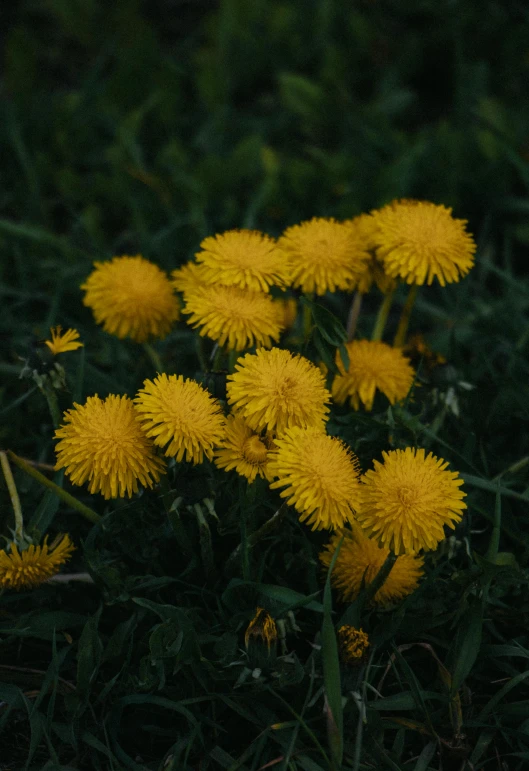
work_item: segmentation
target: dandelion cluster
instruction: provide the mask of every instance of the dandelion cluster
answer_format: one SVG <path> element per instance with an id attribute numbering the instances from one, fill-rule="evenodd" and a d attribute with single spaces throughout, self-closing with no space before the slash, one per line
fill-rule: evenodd
<path id="1" fill-rule="evenodd" d="M 462 220 L 455 219 L 449 208 L 422 201 L 397 201 L 344 222 L 317 217 L 287 228 L 277 239 L 255 230 L 236 229 L 204 238 L 193 260 L 173 270 L 170 278 L 157 265 L 136 254 L 98 262 L 82 286 L 84 301 L 107 333 L 141 343 L 167 336 L 180 317 L 180 294 L 183 320 L 202 337 L 213 341 L 208 354 L 226 368 L 225 389 L 217 399 L 200 380 L 161 371 L 146 379 L 134 398 L 110 393 L 104 400 L 96 394 L 67 410 L 56 432 L 56 470 L 64 469 L 68 481 L 108 500 L 154 489 L 165 473 L 170 490 L 176 464 L 210 464 L 203 477 L 226 480 L 218 499 L 244 507 L 244 495 L 233 496 L 226 474 L 239 475 L 240 490 L 251 493 L 252 518 L 264 489 L 276 508 L 275 522 L 286 512 L 314 530 L 329 531 L 328 541 L 318 557 L 323 567 L 332 569 L 331 583 L 343 603 L 353 602 L 364 588 L 371 606 L 382 607 L 401 601 L 416 590 L 427 566 L 424 553 L 434 549 L 461 519 L 466 506 L 458 472 L 448 470 L 448 462 L 414 446 L 387 451 L 364 472 L 351 446 L 336 434 L 351 410 L 374 410 L 375 401 L 392 406 L 406 399 L 417 375 L 405 353 L 424 358 L 428 351 L 424 343 L 403 345 L 415 289 L 406 302 L 393 346 L 383 340 L 384 328 L 399 281 L 414 285 L 457 282 L 472 268 L 475 245 Z M 17 589 L 36 587 L 59 570 L 74 550 L 68 535 L 36 546 L 25 536 L 16 504 L 17 535 L 0 554 L 0 586 Z M 353 323 L 347 340 L 338 323 L 319 338 L 340 346 L 326 355 L 315 339 L 311 349 L 311 325 L 323 325 L 312 296 L 336 292 L 354 293 L 350 317 L 360 310 L 362 297 L 375 285 L 384 294 L 371 339 L 355 339 Z M 284 624 L 259 607 L 245 634 L 245 643 L 265 643 L 270 653 Z M 365 630 L 345 624 L 337 632 L 343 662 L 361 663 L 371 642 Z M 54 327 L 46 345 L 54 355 L 82 347 L 77 330 Z M 250 542 L 246 513 L 241 509 L 241 545 L 233 552 L 244 559 L 270 526 L 253 523 Z M 202 553 L 206 560 L 211 545 L 199 502 L 186 507 L 198 516 Z M 355 430 L 345 436 L 370 464 L 365 438 L 356 439 L 362 419 L 355 415 Z M 310 295 L 303 302 L 303 339 L 298 324 L 298 295 Z M 202 502 L 214 513 L 215 490 Z M 313 353 L 317 349 L 333 371 L 329 373 Z M 209 346 L 201 347 L 202 366 Z M 158 361 L 152 347 L 146 346 L 153 361 Z M 342 407 L 333 417 L 333 404 Z M 175 505 L 185 497 L 178 492 Z"/>

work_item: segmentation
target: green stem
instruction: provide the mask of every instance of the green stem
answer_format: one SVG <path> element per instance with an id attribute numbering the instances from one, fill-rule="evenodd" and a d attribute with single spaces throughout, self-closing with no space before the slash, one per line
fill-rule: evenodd
<path id="1" fill-rule="evenodd" d="M 395 288 L 385 295 L 378 312 L 371 338 L 372 341 L 379 341 L 382 339 L 385 327 L 392 303 L 395 291 Z"/>
<path id="2" fill-rule="evenodd" d="M 221 365 L 223 354 L 224 353 L 222 347 L 219 345 L 217 343 L 214 349 L 214 353 L 212 367 L 212 371 L 217 372 L 221 370 Z"/>
<path id="3" fill-rule="evenodd" d="M 0 461 L 8 489 L 15 515 L 15 539 L 19 540 L 23 535 L 23 516 L 20 501 L 15 483 L 6 453 L 2 450 L 0 453 Z"/>
<path id="4" fill-rule="evenodd" d="M 354 337 L 361 308 L 363 296 L 360 292 L 356 291 L 352 300 L 349 312 L 347 324 L 347 340 L 352 341 Z"/>
<path id="5" fill-rule="evenodd" d="M 33 478 L 56 494 L 62 500 L 77 511 L 87 519 L 94 523 L 99 523 L 102 518 L 94 510 L 83 504 L 76 499 L 23 460 L 10 450 L 6 453 L 12 461 L 20 468 Z"/>
<path id="6" fill-rule="evenodd" d="M 233 350 L 232 349 L 229 353 L 228 362 L 228 369 L 229 373 L 233 373 L 235 370 L 235 364 L 240 356 L 240 352 Z"/>
<path id="7" fill-rule="evenodd" d="M 409 322 L 414 304 L 416 299 L 418 289 L 418 285 L 414 284 L 410 289 L 408 296 L 404 305 L 402 311 L 398 326 L 397 332 L 393 343 L 394 347 L 401 347 L 404 345 L 407 333 Z"/>
<path id="8" fill-rule="evenodd" d="M 374 598 L 376 594 L 383 585 L 388 577 L 397 559 L 397 555 L 391 551 L 390 551 L 384 562 L 372 582 L 366 587 L 364 601 L 366 605 Z"/>
<path id="9" fill-rule="evenodd" d="M 165 373 L 165 368 L 161 358 L 158 352 L 149 343 L 145 342 L 143 345 L 144 350 L 147 356 L 153 365 L 157 373 L 157 374 Z"/>
<path id="10" fill-rule="evenodd" d="M 309 339 L 312 327 L 312 315 L 310 303 L 303 303 L 303 334 L 304 340 L 306 343 Z M 314 295 L 307 295 L 308 300 L 312 301 Z"/>
<path id="11" fill-rule="evenodd" d="M 41 389 L 46 399 L 54 428 L 58 428 L 60 426 L 62 419 L 62 414 L 59 407 L 56 391 L 54 389 L 48 382 Z"/>
<path id="12" fill-rule="evenodd" d="M 288 505 L 285 501 L 270 519 L 265 522 L 260 528 L 252 533 L 247 537 L 246 544 L 247 549 L 250 550 L 256 546 L 260 541 L 276 529 L 286 516 L 288 509 Z M 229 557 L 226 563 L 226 568 L 229 572 L 229 567 L 235 562 L 239 560 L 242 548 L 242 542 L 236 548 Z"/>

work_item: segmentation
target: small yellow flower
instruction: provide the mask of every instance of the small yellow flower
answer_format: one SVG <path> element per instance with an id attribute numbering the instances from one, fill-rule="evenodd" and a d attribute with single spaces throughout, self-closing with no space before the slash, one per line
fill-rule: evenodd
<path id="1" fill-rule="evenodd" d="M 275 448 L 269 452 L 268 473 L 278 479 L 270 485 L 271 489 L 285 487 L 281 494 L 300 514 L 300 520 L 312 526 L 313 530 L 342 528 L 346 522 L 354 521 L 354 513 L 358 506 L 360 490 L 358 459 L 340 439 L 328 436 L 319 428 L 304 429 L 296 427 L 285 430 L 281 438 L 274 440 Z"/>
<path id="2" fill-rule="evenodd" d="M 282 328 L 281 317 L 271 295 L 239 288 L 235 286 L 219 286 L 212 287 L 207 286 L 186 293 L 184 313 L 190 316 L 188 323 L 199 330 L 200 336 L 207 336 L 222 346 L 226 345 L 229 350 L 240 351 L 254 345 L 269 347 L 279 339 Z"/>
<path id="3" fill-rule="evenodd" d="M 251 640 L 265 642 L 269 651 L 271 647 L 277 640 L 277 627 L 275 621 L 265 609 L 258 607 L 256 610 L 256 614 L 248 626 L 245 635 L 245 646 L 248 649 Z"/>
<path id="4" fill-rule="evenodd" d="M 75 548 L 68 535 L 59 535 L 49 547 L 47 535 L 42 544 L 37 546 L 32 544 L 20 552 L 15 542 L 9 543 L 9 550 L 0 549 L 0 587 L 18 590 L 35 588 L 59 572 L 60 567 L 69 559 Z"/>
<path id="5" fill-rule="evenodd" d="M 321 295 L 328 291 L 334 292 L 339 289 L 350 289 L 360 279 L 371 256 L 351 228 L 330 218 L 314 218 L 309 221 L 288 228 L 278 241 L 279 246 L 286 254 L 289 260 L 293 287 L 299 287 L 305 293 L 314 293 Z"/>
<path id="6" fill-rule="evenodd" d="M 378 390 L 384 394 L 392 405 L 406 397 L 414 381 L 415 373 L 408 360 L 399 348 L 394 348 L 380 341 L 356 340 L 345 344 L 349 357 L 349 369 L 345 370 L 340 354 L 336 353 L 336 361 L 340 374 L 336 375 L 332 384 L 332 393 L 334 401 L 341 406 L 349 399 L 352 407 L 358 411 L 361 402 L 368 412 L 372 409 L 376 391 Z"/>
<path id="7" fill-rule="evenodd" d="M 84 405 L 74 403 L 74 407 L 65 413 L 63 425 L 55 431 L 55 438 L 60 440 L 56 446 L 57 462 L 55 469 L 65 468 L 72 484 L 81 485 L 88 481 L 90 494 L 101 493 L 105 499 L 129 496 L 138 491 L 138 483 L 150 489 L 165 471 L 164 461 L 156 457 L 154 447 L 141 430 L 138 423 L 138 415 L 131 400 L 125 396 L 109 395 L 104 401 L 96 395 L 88 398 Z"/>
<path id="8" fill-rule="evenodd" d="M 467 220 L 455 219 L 452 215 L 452 209 L 426 201 L 403 200 L 395 201 L 372 214 L 376 222 L 374 238 L 377 259 L 383 264 L 385 273 L 394 278 L 400 278 L 409 284 L 431 284 L 436 277 L 441 285 L 458 281 L 469 272 L 473 265 L 476 246 L 472 236 L 465 230 Z"/>
<path id="9" fill-rule="evenodd" d="M 268 292 L 273 285 L 285 288 L 289 283 L 288 267 L 285 256 L 274 239 L 258 231 L 240 229 L 228 231 L 205 239 L 200 245 L 202 250 L 196 254 L 197 261 L 204 269 L 203 274 L 207 284 L 233 286 L 254 291 Z"/>
<path id="10" fill-rule="evenodd" d="M 370 644 L 368 635 L 362 629 L 358 629 L 350 625 L 343 625 L 338 630 L 338 640 L 341 656 L 346 663 L 358 663 L 365 655 Z"/>
<path id="11" fill-rule="evenodd" d="M 239 359 L 235 367 L 236 372 L 228 376 L 227 398 L 234 411 L 238 412 L 253 430 L 281 433 L 289 426 L 318 426 L 322 427 L 327 418 L 330 395 L 325 386 L 325 380 L 320 370 L 307 359 L 277 347 L 270 350 L 260 349 L 254 354 L 247 354 Z"/>
<path id="12" fill-rule="evenodd" d="M 462 500 L 467 494 L 459 489 L 463 483 L 458 474 L 447 470 L 448 463 L 429 452 L 427 456 L 424 449 L 406 448 L 383 453 L 384 464 L 374 461 L 375 469 L 367 471 L 362 480 L 361 506 L 357 516 L 366 533 L 377 540 L 381 546 L 392 549 L 395 554 L 415 553 L 422 549 L 427 550 L 435 549 L 438 543 L 444 539 L 444 524 L 454 530 L 455 523 L 460 521 L 466 505 Z"/>
<path id="13" fill-rule="evenodd" d="M 271 479 L 267 467 L 269 446 L 270 442 L 259 434 L 252 430 L 240 416 L 229 415 L 226 422 L 226 434 L 215 454 L 215 465 L 227 471 L 235 470 L 239 474 L 247 478 L 250 484 L 259 476 L 262 478 Z"/>
<path id="14" fill-rule="evenodd" d="M 172 277 L 171 282 L 175 290 L 182 293 L 185 299 L 188 293 L 202 288 L 207 285 L 205 274 L 205 269 L 203 265 L 199 265 L 192 261 L 189 261 L 179 268 L 172 271 L 171 275 Z"/>
<path id="15" fill-rule="evenodd" d="M 198 464 L 203 462 L 205 456 L 211 461 L 214 447 L 219 445 L 224 436 L 225 422 L 220 403 L 214 398 L 203 387 L 193 380 L 174 375 L 168 375 L 164 373 L 157 376 L 154 381 L 146 380 L 135 401 L 143 432 L 159 447 L 164 448 L 165 455 L 173 457 L 179 462 L 183 459 Z"/>
<path id="16" fill-rule="evenodd" d="M 53 354 L 56 355 L 64 352 L 76 350 L 84 345 L 83 343 L 79 342 L 79 334 L 77 330 L 72 328 L 63 333 L 62 328 L 60 325 L 50 329 L 52 341 L 46 340 L 45 343 Z"/>
<path id="17" fill-rule="evenodd" d="M 105 331 L 122 339 L 128 337 L 139 343 L 145 342 L 150 338 L 162 338 L 166 336 L 179 316 L 178 300 L 174 294 L 172 285 L 167 276 L 158 266 L 138 255 L 116 257 L 106 262 L 94 262 L 95 268 L 80 288 L 85 290 L 84 305 L 92 309 L 96 322 L 103 325 Z"/>
<path id="18" fill-rule="evenodd" d="M 389 549 L 380 547 L 375 540 L 368 538 L 357 524 L 351 530 L 345 529 L 334 534 L 319 557 L 325 568 L 329 567 L 339 542 L 343 536 L 343 540 L 331 578 L 332 584 L 338 591 L 340 598 L 343 602 L 351 602 L 358 596 L 364 581 L 367 586 L 373 581 L 389 554 Z M 383 605 L 397 601 L 412 593 L 418 587 L 418 582 L 423 573 L 424 558 L 411 554 L 405 554 L 398 557 L 384 583 L 375 595 L 372 602 L 377 605 Z"/>

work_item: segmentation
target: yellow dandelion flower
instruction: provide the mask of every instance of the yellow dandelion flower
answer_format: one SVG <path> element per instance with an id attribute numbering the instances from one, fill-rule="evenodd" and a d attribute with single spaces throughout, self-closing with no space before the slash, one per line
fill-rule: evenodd
<path id="1" fill-rule="evenodd" d="M 208 286 L 186 293 L 184 313 L 189 315 L 188 323 L 199 330 L 200 336 L 207 336 L 222 346 L 226 345 L 229 350 L 239 351 L 254 345 L 269 347 L 279 339 L 282 328 L 281 317 L 271 295 L 238 288 L 234 286 L 219 286 L 212 287 Z"/>
<path id="2" fill-rule="evenodd" d="M 332 384 L 332 395 L 336 403 L 342 405 L 349 398 L 352 407 L 358 411 L 361 402 L 368 411 L 372 409 L 376 391 L 382 392 L 392 404 L 405 398 L 412 386 L 415 374 L 408 360 L 399 348 L 394 348 L 380 341 L 356 340 L 345 344 L 349 357 L 349 369 L 345 370 L 340 354 L 336 353 L 336 361 L 340 374 L 336 375 Z"/>
<path id="3" fill-rule="evenodd" d="M 287 262 L 284 254 L 274 239 L 258 231 L 240 229 L 228 231 L 205 239 L 200 245 L 202 250 L 196 254 L 197 262 L 203 267 L 207 283 L 215 285 L 220 284 L 256 291 L 268 292 L 273 285 L 285 288 L 290 282 Z"/>
<path id="4" fill-rule="evenodd" d="M 255 616 L 247 627 L 245 634 L 245 645 L 248 650 L 251 641 L 265 642 L 269 651 L 271 647 L 277 640 L 277 626 L 274 620 L 266 610 L 260 607 L 257 607 Z"/>
<path id="5" fill-rule="evenodd" d="M 17 544 L 13 542 L 9 544 L 9 550 L 0 549 L 0 587 L 18 590 L 35 588 L 59 572 L 60 567 L 69 560 L 75 548 L 67 535 L 59 535 L 49 547 L 47 535 L 42 544 L 37 546 L 31 544 L 26 549 L 19 551 Z"/>
<path id="6" fill-rule="evenodd" d="M 220 403 L 195 381 L 182 376 L 159 374 L 154 381 L 146 380 L 135 401 L 143 431 L 159 447 L 164 448 L 165 455 L 173 457 L 179 462 L 183 459 L 198 464 L 203 462 L 205 456 L 211 460 L 213 456 L 213 448 L 220 444 L 224 436 L 225 422 Z"/>
<path id="7" fill-rule="evenodd" d="M 185 298 L 189 292 L 193 292 L 204 287 L 207 283 L 204 275 L 205 269 L 203 265 L 199 265 L 191 261 L 189 261 L 179 268 L 172 271 L 171 276 L 171 282 L 174 288 L 177 291 L 183 294 Z"/>
<path id="8" fill-rule="evenodd" d="M 267 467 L 270 442 L 259 434 L 252 430 L 240 416 L 229 415 L 226 422 L 226 432 L 219 449 L 215 453 L 215 462 L 216 466 L 227 471 L 235 470 L 239 474 L 247 478 L 249 483 L 253 482 L 258 475 L 262 478 L 271 479 Z"/>
<path id="9" fill-rule="evenodd" d="M 370 255 L 351 228 L 330 218 L 314 218 L 309 221 L 288 228 L 278 241 L 279 246 L 286 254 L 289 260 L 292 285 L 306 293 L 322 295 L 327 291 L 333 292 L 339 289 L 351 289 L 363 274 Z"/>
<path id="10" fill-rule="evenodd" d="M 342 659 L 347 663 L 357 664 L 364 657 L 370 644 L 369 638 L 362 628 L 358 629 L 350 625 L 343 625 L 338 630 L 337 634 L 339 647 Z"/>
<path id="11" fill-rule="evenodd" d="M 260 349 L 254 354 L 247 354 L 239 359 L 235 367 L 236 372 L 228 376 L 227 393 L 228 402 L 246 421 L 248 425 L 256 431 L 264 431 L 282 433 L 287 427 L 296 426 L 304 427 L 315 426 L 322 427 L 327 418 L 330 395 L 325 386 L 324 376 L 318 368 L 302 356 L 292 354 L 287 350 L 274 348 L 270 350 Z"/>
<path id="12" fill-rule="evenodd" d="M 179 316 L 178 302 L 168 277 L 158 266 L 138 255 L 116 257 L 106 262 L 94 262 L 95 268 L 80 288 L 85 290 L 84 305 L 92 309 L 96 322 L 103 325 L 105 331 L 122 339 L 128 337 L 141 344 L 150 338 L 162 338 L 166 336 Z"/>
<path id="13" fill-rule="evenodd" d="M 391 548 L 396 554 L 413 553 L 423 549 L 432 551 L 445 536 L 443 527 L 455 528 L 455 523 L 460 521 L 466 505 L 462 500 L 467 494 L 458 488 L 463 484 L 457 473 L 447 470 L 448 463 L 430 453 L 426 456 L 425 449 L 408 448 L 383 453 L 384 464 L 374 461 L 375 469 L 367 471 L 362 480 L 362 503 L 357 517 L 368 535 L 376 539 L 383 547 Z"/>
<path id="14" fill-rule="evenodd" d="M 280 493 L 300 514 L 300 521 L 306 521 L 314 530 L 340 528 L 354 519 L 354 513 L 358 506 L 360 491 L 358 459 L 340 439 L 326 435 L 318 428 L 295 428 L 286 430 L 280 439 L 275 439 L 275 448 L 269 452 L 268 473 L 278 479 L 270 485 L 271 489 L 285 487 Z"/>
<path id="15" fill-rule="evenodd" d="M 331 577 L 332 584 L 338 591 L 340 598 L 343 602 L 351 602 L 358 596 L 364 581 L 366 587 L 373 581 L 389 554 L 389 549 L 381 547 L 374 540 L 367 538 L 359 526 L 354 526 L 352 530 L 344 530 L 334 534 L 319 557 L 325 568 L 329 567 L 339 542 L 343 535 L 343 541 Z M 401 600 L 415 590 L 423 573 L 424 558 L 411 554 L 404 554 L 398 557 L 382 587 L 377 591 L 373 599 L 373 604 L 383 605 Z"/>
<path id="16" fill-rule="evenodd" d="M 49 348 L 53 355 L 56 355 L 64 352 L 76 350 L 84 345 L 83 343 L 79 342 L 79 334 L 77 330 L 72 328 L 63 333 L 60 325 L 50 329 L 51 337 L 51 341 L 47 340 L 45 342 L 46 346 Z"/>
<path id="17" fill-rule="evenodd" d="M 65 472 L 72 483 L 79 486 L 88 481 L 90 494 L 101 493 L 105 499 L 129 496 L 138 491 L 138 483 L 150 489 L 165 471 L 164 462 L 156 456 L 153 444 L 148 440 L 139 427 L 137 413 L 131 400 L 125 396 L 110 395 L 104 400 L 95 395 L 88 398 L 84 405 L 76 404 L 64 414 L 64 424 L 55 431 L 55 438 L 60 440 L 56 447 L 57 461 L 55 469 L 65 468 Z"/>
<path id="18" fill-rule="evenodd" d="M 473 265 L 476 246 L 472 236 L 464 229 L 468 221 L 454 218 L 452 214 L 452 209 L 425 201 L 403 200 L 394 202 L 373 213 L 376 223 L 375 241 L 377 258 L 383 263 L 385 273 L 394 278 L 400 278 L 409 284 L 432 284 L 435 277 L 441 285 L 458 281 L 469 272 Z"/>

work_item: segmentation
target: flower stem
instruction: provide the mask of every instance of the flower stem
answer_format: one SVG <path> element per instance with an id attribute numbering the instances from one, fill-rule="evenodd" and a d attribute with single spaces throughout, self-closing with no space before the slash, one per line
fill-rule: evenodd
<path id="1" fill-rule="evenodd" d="M 394 347 L 401 347 L 404 345 L 408 328 L 410 318 L 417 294 L 418 289 L 418 285 L 414 284 L 410 289 L 408 296 L 404 305 L 402 311 L 398 326 L 397 332 L 393 343 Z"/>
<path id="2" fill-rule="evenodd" d="M 354 337 L 361 308 L 363 296 L 360 292 L 356 291 L 352 300 L 349 312 L 347 324 L 347 340 L 351 341 Z"/>
<path id="3" fill-rule="evenodd" d="M 397 559 L 397 555 L 391 551 L 390 551 L 384 562 L 372 582 L 366 587 L 364 601 L 365 605 L 369 604 L 379 590 L 383 585 L 388 577 Z"/>
<path id="4" fill-rule="evenodd" d="M 395 288 L 386 294 L 380 306 L 371 338 L 372 341 L 379 341 L 382 339 L 385 327 L 392 303 L 395 291 Z"/>
<path id="5" fill-rule="evenodd" d="M 50 480 L 11 451 L 8 449 L 7 454 L 12 461 L 27 474 L 52 491 L 61 499 L 91 522 L 96 523 L 100 522 L 102 518 L 94 510 L 83 504 L 56 484 Z"/>
<path id="6" fill-rule="evenodd" d="M 47 382 L 41 389 L 46 399 L 54 427 L 57 428 L 61 425 L 62 415 L 59 406 L 56 392 L 52 386 Z"/>
<path id="7" fill-rule="evenodd" d="M 158 352 L 149 343 L 145 342 L 143 345 L 144 350 L 155 369 L 158 374 L 164 373 L 165 369 L 164 365 Z"/>
<path id="8" fill-rule="evenodd" d="M 15 516 L 15 539 L 17 540 L 23 536 L 23 516 L 20 501 L 12 473 L 7 455 L 4 451 L 0 451 L 0 461 L 10 496 Z"/>
<path id="9" fill-rule="evenodd" d="M 312 325 L 312 318 L 311 305 L 308 303 L 303 303 L 303 333 L 304 341 L 308 342 L 310 336 Z M 311 295 L 307 295 L 307 299 L 311 302 L 313 298 L 313 294 L 309 294 Z"/>

